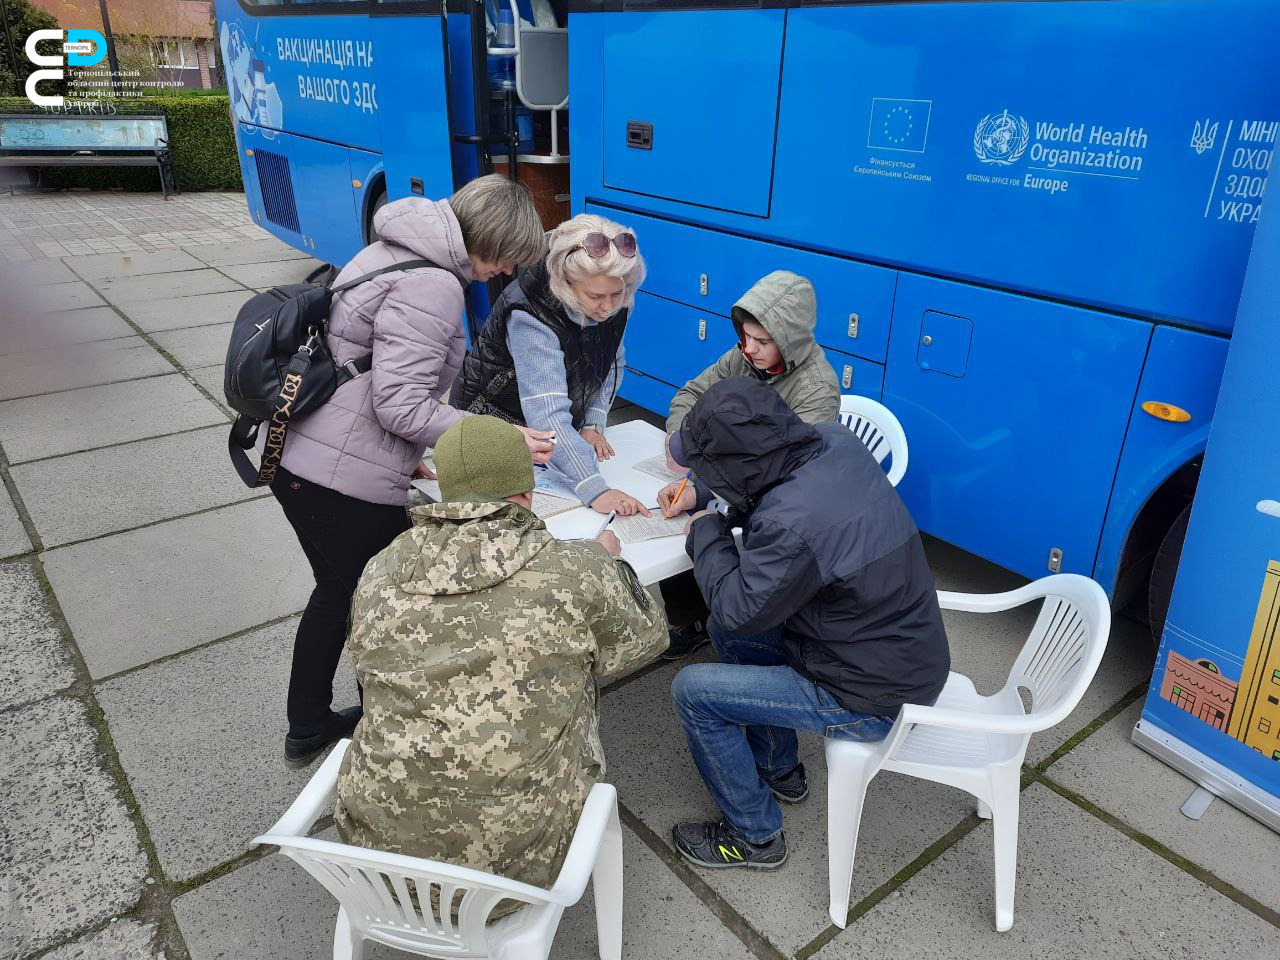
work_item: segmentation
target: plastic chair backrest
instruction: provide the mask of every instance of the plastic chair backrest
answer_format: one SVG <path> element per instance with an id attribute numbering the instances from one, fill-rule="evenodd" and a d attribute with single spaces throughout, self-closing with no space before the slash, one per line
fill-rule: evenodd
<path id="1" fill-rule="evenodd" d="M 494 945 L 486 940 L 486 922 L 499 900 L 510 899 L 537 907 L 550 902 L 537 889 L 521 883 L 446 864 L 433 864 L 433 870 L 420 869 L 424 861 L 414 859 L 415 867 L 402 866 L 395 861 L 411 859 L 312 838 L 264 837 L 263 841 L 274 843 L 326 888 L 345 910 L 349 924 L 373 939 L 421 955 L 433 957 L 488 958 Z"/>
<path id="2" fill-rule="evenodd" d="M 864 444 L 879 463 L 883 464 L 887 458 L 891 458 L 887 475 L 892 485 L 896 486 L 906 472 L 908 461 L 908 449 L 905 433 L 899 421 L 889 409 L 877 401 L 858 395 L 842 395 L 838 421 L 851 430 Z"/>
<path id="3" fill-rule="evenodd" d="M 1110 608 L 1106 595 L 1096 581 L 1077 575 L 1064 574 L 1044 578 L 1027 586 L 1045 598 L 1030 636 L 1014 664 L 1005 689 L 1009 691 L 1025 688 L 1032 699 L 1028 718 L 1034 718 L 1034 729 L 1046 729 L 1060 722 L 1075 708 L 1094 676 L 1104 653 L 1110 629 Z"/>

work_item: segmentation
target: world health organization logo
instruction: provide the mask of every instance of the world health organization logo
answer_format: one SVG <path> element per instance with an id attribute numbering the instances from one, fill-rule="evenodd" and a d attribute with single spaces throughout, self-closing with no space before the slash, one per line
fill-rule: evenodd
<path id="1" fill-rule="evenodd" d="M 973 143 L 976 156 L 984 163 L 1003 165 L 1011 165 L 1023 155 L 1029 143 L 1029 125 L 1024 117 L 1011 115 L 1006 108 L 1000 115 L 985 115 L 976 127 Z"/>

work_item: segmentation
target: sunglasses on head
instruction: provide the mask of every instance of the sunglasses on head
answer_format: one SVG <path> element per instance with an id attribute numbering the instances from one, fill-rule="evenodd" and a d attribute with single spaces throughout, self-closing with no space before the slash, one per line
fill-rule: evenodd
<path id="1" fill-rule="evenodd" d="M 582 242 L 571 251 L 584 250 L 591 259 L 601 259 L 607 252 L 611 243 L 620 255 L 627 258 L 635 257 L 637 250 L 637 246 L 635 236 L 628 232 L 620 233 L 612 238 L 598 232 L 594 232 L 585 236 Z"/>

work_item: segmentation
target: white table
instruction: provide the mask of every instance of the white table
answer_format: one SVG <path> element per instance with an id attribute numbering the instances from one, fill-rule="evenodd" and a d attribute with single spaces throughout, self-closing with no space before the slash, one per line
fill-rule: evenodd
<path id="1" fill-rule="evenodd" d="M 664 431 L 650 424 L 637 420 L 606 428 L 606 437 L 615 450 L 616 456 L 600 463 L 600 471 L 611 487 L 627 493 L 651 507 L 657 506 L 657 492 L 668 482 L 634 469 L 634 464 L 664 453 Z M 672 536 L 634 544 L 622 543 L 622 558 L 629 562 L 643 584 L 650 585 L 692 568 L 692 563 L 685 551 L 685 536 Z M 549 531 L 560 540 L 594 536 L 605 516 L 584 506 L 548 518 L 545 522 Z"/>

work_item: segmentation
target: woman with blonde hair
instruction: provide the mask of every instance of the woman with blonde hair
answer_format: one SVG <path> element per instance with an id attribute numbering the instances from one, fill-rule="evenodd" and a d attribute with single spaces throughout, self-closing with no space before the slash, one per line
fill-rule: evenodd
<path id="1" fill-rule="evenodd" d="M 470 181 L 445 201 L 411 197 L 388 203 L 373 218 L 379 239 L 359 252 L 336 277 L 336 285 L 403 263 L 407 268 L 379 274 L 333 296 L 328 325 L 328 344 L 335 361 L 364 371 L 342 385 L 324 405 L 291 423 L 272 491 L 299 540 L 317 582 L 297 628 L 288 691 L 285 760 L 295 766 L 308 763 L 331 742 L 350 735 L 360 717 L 360 706 L 334 713 L 331 706 L 333 678 L 345 641 L 352 597 L 364 565 L 410 526 L 405 507 L 410 480 L 428 447 L 465 414 L 445 401 L 464 356 L 464 286 L 539 260 L 545 248 L 541 222 L 526 187 L 496 174 Z M 548 460 L 552 447 L 545 434 L 525 429 L 525 440 L 534 461 Z M 407 264 L 426 260 L 431 266 Z"/>
<path id="2" fill-rule="evenodd" d="M 546 259 L 521 271 L 495 304 L 478 341 L 468 353 L 451 395 L 451 404 L 469 412 L 497 416 L 515 424 L 556 432 L 557 445 L 550 464 L 569 479 L 580 500 L 599 512 L 629 515 L 648 512 L 639 500 L 609 486 L 597 464 L 615 453 L 604 436 L 608 415 L 622 378 L 625 358 L 623 336 L 636 291 L 645 277 L 645 267 L 632 230 L 599 216 L 582 213 L 551 231 Z"/>

